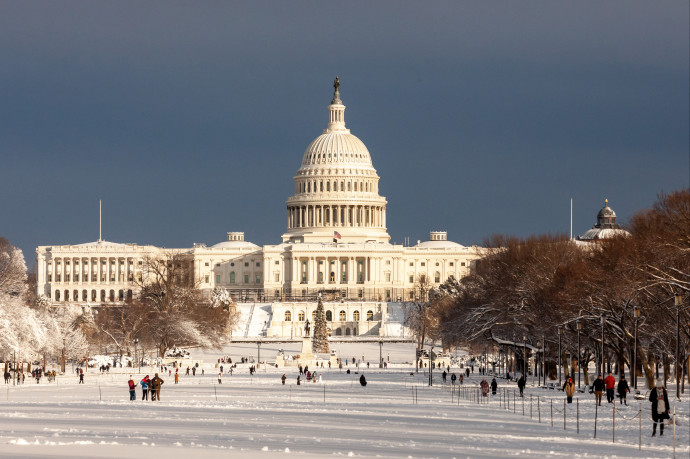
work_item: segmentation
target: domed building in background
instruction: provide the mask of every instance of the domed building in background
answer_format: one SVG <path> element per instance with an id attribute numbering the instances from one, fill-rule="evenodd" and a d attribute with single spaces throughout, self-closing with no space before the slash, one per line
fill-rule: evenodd
<path id="1" fill-rule="evenodd" d="M 616 213 L 608 204 L 608 199 L 605 199 L 605 206 L 597 213 L 597 223 L 589 230 L 577 237 L 577 241 L 586 242 L 594 242 L 600 240 L 607 239 L 623 235 L 624 237 L 630 234 L 617 223 L 616 222 Z"/>
<path id="2" fill-rule="evenodd" d="M 200 289 L 210 295 L 215 288 L 231 292 L 241 314 L 240 327 L 233 332 L 233 339 L 259 337 L 300 337 L 304 332 L 304 321 L 313 319 L 319 297 L 323 298 L 329 330 L 332 336 L 405 337 L 403 302 L 417 298 L 420 284 L 430 287 L 437 286 L 452 276 L 460 278 L 468 274 L 482 250 L 448 241 L 446 231 L 431 231 L 429 240 L 412 246 L 391 244 L 386 221 L 386 198 L 379 194 L 379 178 L 366 145 L 345 127 L 345 106 L 340 97 L 339 82 L 336 77 L 326 129 L 308 145 L 295 176 L 293 195 L 287 199 L 286 229 L 279 244 L 260 246 L 247 241 L 243 232 L 227 232 L 227 240 L 212 245 L 194 244 L 192 248 L 168 249 L 130 244 L 97 243 L 84 245 L 42 246 L 37 248 L 37 294 L 47 297 L 53 304 L 117 305 L 137 294 L 137 286 L 142 284 L 143 259 L 173 253 L 182 254 L 192 265 L 195 280 Z"/>

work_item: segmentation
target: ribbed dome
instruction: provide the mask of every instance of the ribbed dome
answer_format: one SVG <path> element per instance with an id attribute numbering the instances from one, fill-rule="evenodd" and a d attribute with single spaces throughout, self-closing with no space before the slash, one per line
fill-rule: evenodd
<path id="1" fill-rule="evenodd" d="M 302 162 L 302 166 L 306 166 L 320 164 L 361 164 L 371 166 L 372 162 L 368 149 L 360 139 L 349 133 L 336 131 L 322 134 L 311 142 L 304 154 Z"/>

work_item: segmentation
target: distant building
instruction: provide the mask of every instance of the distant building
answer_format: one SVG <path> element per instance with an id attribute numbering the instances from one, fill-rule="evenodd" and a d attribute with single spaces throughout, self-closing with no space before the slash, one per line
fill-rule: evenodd
<path id="1" fill-rule="evenodd" d="M 464 246 L 448 240 L 446 231 L 431 231 L 429 240 L 410 247 L 390 243 L 386 220 L 387 199 L 379 194 L 379 179 L 366 146 L 345 127 L 344 110 L 337 84 L 329 107 L 327 127 L 306 149 L 299 169 L 294 177 L 294 193 L 287 201 L 286 231 L 280 244 L 260 246 L 244 240 L 243 232 L 228 232 L 226 240 L 211 246 L 196 244 L 191 248 L 173 250 L 188 255 L 199 288 L 209 293 L 215 288 L 228 289 L 237 301 L 270 303 L 270 308 L 263 307 L 264 324 L 258 335 L 294 336 L 302 333 L 304 320 L 311 317 L 318 293 L 324 297 L 330 332 L 335 335 L 385 334 L 384 322 L 389 304 L 416 298 L 415 286 L 421 279 L 437 286 L 451 276 L 460 278 L 468 274 L 472 265 L 480 255 L 481 248 Z M 37 294 L 46 296 L 53 304 L 76 303 L 117 304 L 135 296 L 137 282 L 142 276 L 142 262 L 145 257 L 159 256 L 170 251 L 159 247 L 114 243 L 100 240 L 94 243 L 37 247 Z M 252 307 L 248 320 L 255 314 Z M 247 323 L 246 335 L 252 327 Z"/>
<path id="2" fill-rule="evenodd" d="M 608 204 L 608 199 L 606 199 L 604 207 L 597 213 L 597 223 L 589 230 L 577 237 L 577 241 L 586 242 L 594 242 L 599 240 L 612 238 L 621 235 L 629 235 L 629 232 L 616 223 L 616 213 Z"/>

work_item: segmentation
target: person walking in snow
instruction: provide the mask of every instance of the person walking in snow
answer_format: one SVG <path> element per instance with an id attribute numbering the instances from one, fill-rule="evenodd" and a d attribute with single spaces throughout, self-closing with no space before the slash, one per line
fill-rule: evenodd
<path id="1" fill-rule="evenodd" d="M 620 399 L 620 403 L 627 405 L 627 393 L 630 392 L 630 388 L 626 380 L 624 375 L 623 375 L 620 380 L 617 389 Z"/>
<path id="2" fill-rule="evenodd" d="M 520 394 L 520 398 L 524 396 L 524 389 L 526 384 L 526 380 L 523 373 L 517 383 L 519 390 Z"/>
<path id="3" fill-rule="evenodd" d="M 79 369 L 79 384 L 84 384 L 84 374 L 83 369 Z"/>
<path id="4" fill-rule="evenodd" d="M 497 391 L 497 382 L 495 376 L 492 380 L 491 385 L 492 395 L 496 395 Z"/>
<path id="5" fill-rule="evenodd" d="M 663 436 L 664 428 L 664 419 L 670 419 L 670 408 L 667 391 L 663 385 L 665 383 L 661 378 L 657 383 L 655 388 L 650 393 L 649 400 L 652 404 L 651 411 L 652 411 L 653 427 L 652 437 L 656 436 L 657 424 L 660 424 L 660 436 Z"/>
<path id="6" fill-rule="evenodd" d="M 222 384 L 222 372 L 219 372 L 218 375 L 218 384 Z"/>
<path id="7" fill-rule="evenodd" d="M 130 402 L 136 400 L 136 393 L 135 389 L 137 385 L 133 380 L 132 375 L 130 375 L 130 378 L 128 382 L 130 398 Z"/>
<path id="8" fill-rule="evenodd" d="M 151 381 L 151 400 L 153 401 L 157 400 L 160 401 L 160 393 L 161 387 L 164 382 L 159 376 L 156 372 L 154 377 Z"/>
<path id="9" fill-rule="evenodd" d="M 610 371 L 608 375 L 604 380 L 604 383 L 606 388 L 606 392 L 607 398 L 608 403 L 612 403 L 614 399 L 615 386 L 615 379 Z"/>
<path id="10" fill-rule="evenodd" d="M 177 384 L 179 383 L 179 373 L 176 371 L 174 378 L 174 383 Z"/>
<path id="11" fill-rule="evenodd" d="M 281 378 L 282 385 L 285 385 L 286 380 L 287 378 L 286 379 L 286 374 L 283 374 Z"/>
<path id="12" fill-rule="evenodd" d="M 148 400 L 148 391 L 150 383 L 150 380 L 148 375 L 146 375 L 140 382 L 142 390 L 142 400 Z"/>
<path id="13" fill-rule="evenodd" d="M 482 395 L 482 396 L 486 397 L 488 394 L 489 389 L 489 385 L 487 381 L 484 379 L 483 378 L 480 384 Z"/>
<path id="14" fill-rule="evenodd" d="M 454 385 L 455 385 L 457 378 L 457 377 L 455 373 L 452 373 L 451 376 L 451 384 Z"/>
<path id="15" fill-rule="evenodd" d="M 575 389 L 575 386 L 573 381 L 572 378 L 568 378 L 568 379 L 565 384 L 564 383 L 563 389 L 566 394 L 567 398 L 567 403 L 572 403 L 572 401 Z"/>
<path id="16" fill-rule="evenodd" d="M 447 372 L 444 370 L 442 374 L 442 379 L 443 383 L 446 383 L 447 377 Z"/>
<path id="17" fill-rule="evenodd" d="M 361 386 L 364 387 L 367 385 L 367 382 L 364 375 L 362 374 L 359 379 Z"/>
<path id="18" fill-rule="evenodd" d="M 10 379 L 11 375 L 9 371 L 6 370 L 4 373 L 4 378 L 5 384 L 9 384 Z"/>
<path id="19" fill-rule="evenodd" d="M 605 385 L 601 374 L 599 374 L 595 380 L 592 385 L 592 388 L 595 394 L 595 402 L 601 407 L 602 396 Z"/>

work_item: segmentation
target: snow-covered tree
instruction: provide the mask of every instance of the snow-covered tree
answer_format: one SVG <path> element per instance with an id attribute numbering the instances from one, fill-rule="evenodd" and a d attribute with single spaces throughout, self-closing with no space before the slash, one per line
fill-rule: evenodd
<path id="1" fill-rule="evenodd" d="M 7 358 L 14 352 L 23 357 L 35 357 L 40 349 L 44 347 L 47 339 L 45 326 L 37 315 L 36 311 L 27 306 L 27 273 L 24 257 L 21 250 L 11 245 L 7 239 L 0 237 L 0 355 Z"/>
<path id="2" fill-rule="evenodd" d="M 322 353 L 328 353 L 329 351 L 328 333 L 324 307 L 321 297 L 319 297 L 313 325 L 314 333 L 312 345 L 313 352 Z"/>

